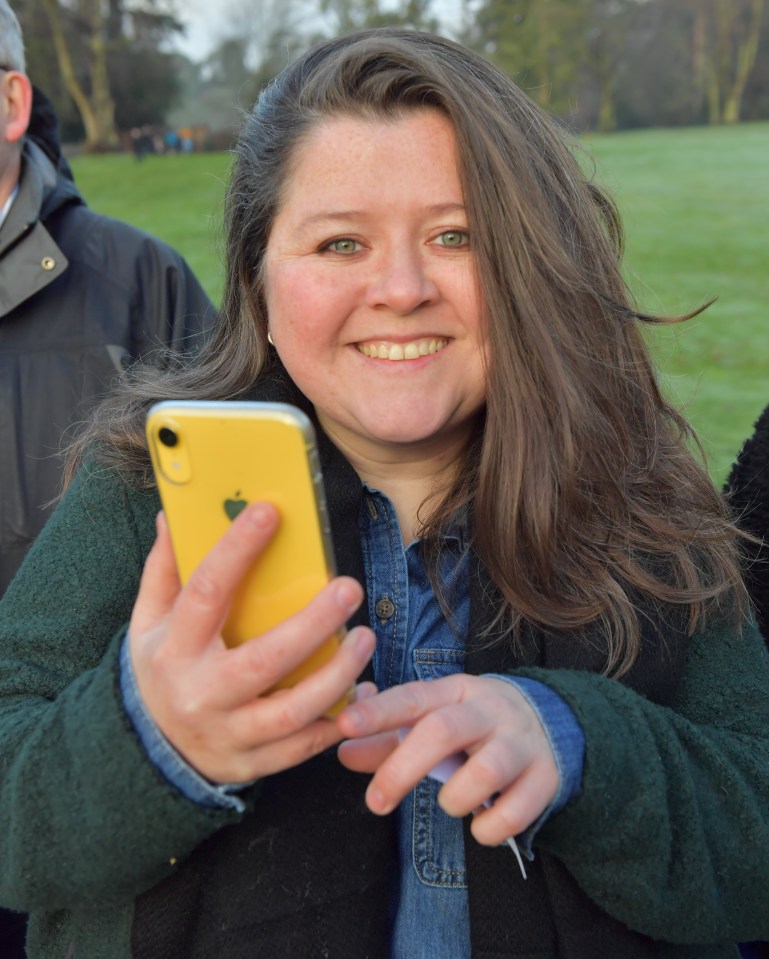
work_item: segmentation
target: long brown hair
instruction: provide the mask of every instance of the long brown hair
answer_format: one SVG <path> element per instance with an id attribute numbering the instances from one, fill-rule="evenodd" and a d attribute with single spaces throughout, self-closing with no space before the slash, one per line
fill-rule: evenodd
<path id="1" fill-rule="evenodd" d="M 162 373 L 146 371 L 105 404 L 73 452 L 69 474 L 95 440 L 102 456 L 147 486 L 153 483 L 142 429 L 147 406 L 157 398 L 237 398 L 252 386 L 268 358 L 262 267 L 270 229 L 291 174 L 293 152 L 314 124 L 339 115 L 381 119 L 428 107 L 441 110 L 453 123 L 480 287 L 486 306 L 490 352 L 487 401 L 482 427 L 467 451 L 455 482 L 423 508 L 423 535 L 432 543 L 460 505 L 472 505 L 473 546 L 501 597 L 498 623 L 514 633 L 524 620 L 551 630 L 579 632 L 596 626 L 604 636 L 608 671 L 619 674 L 631 665 L 640 644 L 637 602 L 688 606 L 690 632 L 698 628 L 712 604 L 741 611 L 744 601 L 733 527 L 706 473 L 690 451 L 691 428 L 661 395 L 640 324 L 671 321 L 639 314 L 621 276 L 622 229 L 615 205 L 581 168 L 565 135 L 511 80 L 479 56 L 443 38 L 405 30 L 385 29 L 360 33 L 322 43 L 284 70 L 264 91 L 241 129 L 226 202 L 227 272 L 223 307 L 209 348 L 192 367 Z"/>

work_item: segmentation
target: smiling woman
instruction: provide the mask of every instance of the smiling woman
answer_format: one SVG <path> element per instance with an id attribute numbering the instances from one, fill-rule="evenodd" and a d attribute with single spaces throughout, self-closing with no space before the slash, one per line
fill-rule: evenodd
<path id="1" fill-rule="evenodd" d="M 397 470 L 401 462 L 421 460 L 425 476 L 438 478 L 467 444 L 485 402 L 486 360 L 485 337 L 453 128 L 443 113 L 426 108 L 394 120 L 336 118 L 315 129 L 296 151 L 290 187 L 273 223 L 265 259 L 266 310 L 276 349 L 291 379 L 312 403 L 322 427 L 364 480 L 381 489 L 379 446 L 390 444 L 389 472 Z M 408 542 L 417 534 L 415 514 L 405 522 Z M 397 511 L 401 513 L 398 494 L 390 491 Z"/>
<path id="2" fill-rule="evenodd" d="M 336 959 L 469 959 L 473 957 L 724 959 L 738 955 L 732 943 L 769 934 L 769 673 L 761 640 L 746 622 L 735 530 L 717 493 L 687 449 L 688 425 L 661 395 L 639 326 L 656 319 L 637 312 L 621 279 L 622 232 L 613 202 L 582 173 L 563 134 L 509 79 L 471 51 L 433 35 L 386 28 L 324 42 L 288 67 L 264 91 L 242 127 L 227 198 L 227 285 L 224 306 L 205 352 L 181 370 L 131 372 L 71 453 L 72 484 L 0 609 L 0 902 L 32 912 L 29 954 L 178 959 L 327 956 Z M 282 520 L 271 502 L 246 506 L 182 587 L 152 477 L 142 428 L 151 402 L 170 399 L 267 400 L 299 406 L 316 426 L 339 575 L 300 612 L 233 649 L 220 634 L 238 584 L 274 538 Z M 347 623 L 352 629 L 328 662 L 287 690 L 275 687 Z M 333 720 L 324 717 L 358 679 L 357 698 Z M 273 453 L 262 448 L 245 451 L 255 473 Z M 29 861 L 41 833 L 50 856 Z M 510 846 L 529 857 L 524 879 Z"/>

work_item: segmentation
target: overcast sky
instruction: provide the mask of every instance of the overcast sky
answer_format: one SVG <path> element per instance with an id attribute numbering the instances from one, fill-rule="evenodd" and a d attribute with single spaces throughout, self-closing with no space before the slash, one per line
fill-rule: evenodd
<path id="1" fill-rule="evenodd" d="M 176 0 L 174 7 L 180 20 L 186 25 L 186 35 L 178 39 L 177 45 L 182 53 L 194 60 L 203 60 L 228 33 L 227 24 L 227 14 L 228 4 L 219 0 Z M 447 22 L 458 19 L 462 0 L 433 0 L 432 8 L 434 15 L 439 16 Z M 279 4 L 282 0 L 271 0 Z"/>

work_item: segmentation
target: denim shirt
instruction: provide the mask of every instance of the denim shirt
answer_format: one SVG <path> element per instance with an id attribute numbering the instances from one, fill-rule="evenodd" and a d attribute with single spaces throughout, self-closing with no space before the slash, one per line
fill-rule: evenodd
<path id="1" fill-rule="evenodd" d="M 370 621 L 378 639 L 372 665 L 379 689 L 415 680 L 432 680 L 464 671 L 464 638 L 468 631 L 470 614 L 469 557 L 461 525 L 443 539 L 440 576 L 451 612 L 448 623 L 437 600 L 423 564 L 418 540 L 404 548 L 397 515 L 387 496 L 367 488 L 359 521 Z M 420 782 L 395 811 L 399 844 L 399 886 L 393 900 L 390 959 L 470 959 L 470 933 L 462 822 L 445 814 L 436 801 L 440 785 L 429 778 Z M 244 784 L 214 785 L 196 772 L 163 736 L 140 698 L 126 637 L 121 653 L 120 680 L 125 709 L 148 755 L 167 780 L 191 800 L 203 805 L 245 808 L 237 794 Z M 542 823 L 580 791 L 585 744 L 582 729 L 567 704 L 545 684 L 522 678 L 498 676 L 517 686 L 537 713 L 553 749 L 560 776 L 557 795 L 539 819 L 517 841 L 525 855 L 532 859 L 531 842 Z"/>
<path id="2" fill-rule="evenodd" d="M 451 613 L 447 623 L 423 564 L 418 540 L 403 547 L 397 514 L 388 498 L 378 492 L 367 488 L 359 520 L 370 620 L 377 638 L 373 664 L 376 685 L 381 689 L 416 680 L 429 681 L 464 671 L 464 641 L 470 622 L 469 553 L 462 524 L 443 538 L 439 574 L 442 591 Z M 462 820 L 446 815 L 437 802 L 440 784 L 427 777 L 398 805 L 399 888 L 393 906 L 393 930 L 390 959 L 470 959 L 470 931 Z M 498 676 L 516 685 L 535 709 L 549 737 L 559 770 L 559 789 L 552 803 L 518 841 L 524 853 L 531 858 L 531 840 L 544 821 L 579 791 L 584 753 L 584 735 L 570 708 L 546 686 L 535 681 Z"/>
<path id="3" fill-rule="evenodd" d="M 460 529 L 446 537 L 442 547 L 440 576 L 452 611 L 453 623 L 447 623 L 434 594 L 421 559 L 418 540 L 404 549 L 397 516 L 389 500 L 381 494 L 367 489 L 359 521 L 370 618 L 377 640 L 373 663 L 376 685 L 382 689 L 416 680 L 432 680 L 464 671 L 464 639 L 469 621 L 468 556 Z M 437 803 L 438 783 L 426 778 L 396 808 L 399 857 L 399 887 L 393 905 L 392 959 L 445 959 L 446 955 L 462 959 L 470 956 L 469 917 L 463 843 L 462 820 L 446 815 Z"/>

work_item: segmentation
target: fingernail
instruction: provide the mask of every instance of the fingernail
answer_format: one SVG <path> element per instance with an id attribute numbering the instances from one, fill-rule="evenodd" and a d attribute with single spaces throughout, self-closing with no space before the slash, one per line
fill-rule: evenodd
<path id="1" fill-rule="evenodd" d="M 363 712 L 353 706 L 345 709 L 343 714 L 345 719 L 345 724 L 350 727 L 351 727 L 353 732 L 360 730 L 363 725 Z"/>
<path id="2" fill-rule="evenodd" d="M 368 681 L 361 683 L 355 688 L 355 700 L 360 702 L 371 698 L 377 694 L 378 690 L 375 684 Z"/>
<path id="3" fill-rule="evenodd" d="M 375 642 L 371 632 L 366 628 L 362 627 L 355 631 L 354 643 L 356 651 L 362 655 L 368 657 L 372 654 Z"/>
<path id="4" fill-rule="evenodd" d="M 348 581 L 342 581 L 336 585 L 335 597 L 338 605 L 349 613 L 353 613 L 358 608 L 360 601 L 360 593 L 354 584 Z"/>
<path id="5" fill-rule="evenodd" d="M 251 506 L 249 510 L 249 519 L 254 525 L 260 528 L 265 528 L 271 525 L 273 521 L 274 511 L 273 507 L 263 503 L 256 503 Z"/>
<path id="6" fill-rule="evenodd" d="M 367 792 L 367 803 L 372 812 L 381 814 L 385 814 L 389 812 L 390 808 L 383 795 L 376 787 L 370 787 Z"/>

